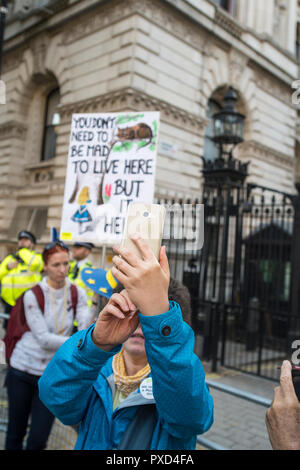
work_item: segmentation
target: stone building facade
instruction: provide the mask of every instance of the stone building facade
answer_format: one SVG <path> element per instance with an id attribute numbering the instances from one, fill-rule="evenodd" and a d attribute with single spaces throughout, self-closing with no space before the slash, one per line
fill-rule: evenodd
<path id="1" fill-rule="evenodd" d="M 243 143 L 236 150 L 236 157 L 249 162 L 249 180 L 288 193 L 295 192 L 294 181 L 300 178 L 300 152 L 297 140 L 297 106 L 293 101 L 293 84 L 298 75 L 300 9 L 296 0 L 100 0 L 20 0 L 10 2 L 5 33 L 2 79 L 6 87 L 6 105 L 0 105 L 0 259 L 15 245 L 17 230 L 25 228 L 37 232 L 40 244 L 48 242 L 50 226 L 60 227 L 71 118 L 73 113 L 133 111 L 160 111 L 161 119 L 155 193 L 158 198 L 200 198 L 202 185 L 202 157 L 213 158 L 214 149 L 209 138 L 209 118 L 220 106 L 227 87 L 232 84 L 239 96 L 238 108 L 246 117 Z"/>

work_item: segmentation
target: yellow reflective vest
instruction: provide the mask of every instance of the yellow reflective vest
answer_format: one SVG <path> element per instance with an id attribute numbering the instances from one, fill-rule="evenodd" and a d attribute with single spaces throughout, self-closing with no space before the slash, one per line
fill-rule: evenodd
<path id="1" fill-rule="evenodd" d="M 18 298 L 22 293 L 31 288 L 39 282 L 41 281 L 42 277 L 41 273 L 43 269 L 43 264 L 42 255 L 33 251 L 31 251 L 27 248 L 22 248 L 14 255 L 9 255 L 4 259 L 0 265 L 0 272 L 1 294 L 2 299 L 11 306 L 15 305 Z M 8 269 L 8 264 L 18 261 L 18 266 L 12 269 Z"/>
<path id="2" fill-rule="evenodd" d="M 77 268 L 77 264 L 76 260 L 72 260 L 70 263 L 70 267 L 68 277 L 72 283 L 74 283 L 78 286 L 84 289 L 87 295 L 88 301 L 88 306 L 91 307 L 93 298 L 94 292 L 85 285 L 81 278 L 81 273 L 82 269 L 89 267 L 91 268 L 93 264 L 89 261 L 87 261 L 83 263 L 79 266 Z"/>

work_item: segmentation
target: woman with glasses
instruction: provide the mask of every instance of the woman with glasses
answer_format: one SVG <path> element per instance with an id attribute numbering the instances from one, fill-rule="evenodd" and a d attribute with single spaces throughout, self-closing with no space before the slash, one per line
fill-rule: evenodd
<path id="1" fill-rule="evenodd" d="M 86 294 L 83 289 L 72 286 L 68 278 L 69 264 L 69 248 L 59 240 L 46 246 L 43 252 L 44 269 L 47 274 L 38 285 L 41 289 L 41 296 L 37 297 L 33 290 L 28 290 L 24 296 L 24 306 L 26 321 L 29 328 L 16 344 L 10 358 L 10 365 L 6 380 L 9 404 L 9 420 L 6 438 L 6 450 L 15 450 L 22 449 L 29 419 L 31 415 L 30 427 L 25 450 L 41 450 L 45 448 L 54 421 L 54 417 L 39 399 L 37 382 L 57 350 L 72 334 L 74 317 L 78 323 L 78 329 L 86 329 L 92 322 L 92 313 L 88 307 Z M 44 303 L 43 312 L 40 306 Z M 40 297 L 44 298 L 42 303 Z"/>

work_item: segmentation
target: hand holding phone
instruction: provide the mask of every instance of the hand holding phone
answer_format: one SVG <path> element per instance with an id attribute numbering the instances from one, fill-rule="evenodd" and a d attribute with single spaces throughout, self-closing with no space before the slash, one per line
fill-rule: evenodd
<path id="1" fill-rule="evenodd" d="M 131 203 L 128 208 L 123 237 L 121 245 L 114 247 L 114 251 L 118 256 L 114 256 L 113 261 L 115 267 L 111 269 L 113 274 L 116 278 L 125 288 L 131 300 L 138 308 L 142 314 L 151 316 L 163 313 L 169 310 L 168 295 L 168 291 L 170 276 L 168 261 L 165 249 L 161 247 L 165 214 L 165 207 L 158 205 L 149 205 L 141 203 Z"/>
<path id="2" fill-rule="evenodd" d="M 131 203 L 128 207 L 123 236 L 121 246 L 131 251 L 141 258 L 141 253 L 136 244 L 132 241 L 131 236 L 138 233 L 145 242 L 147 243 L 157 259 L 159 259 L 159 255 L 161 246 L 165 216 L 165 207 L 157 204 Z"/>

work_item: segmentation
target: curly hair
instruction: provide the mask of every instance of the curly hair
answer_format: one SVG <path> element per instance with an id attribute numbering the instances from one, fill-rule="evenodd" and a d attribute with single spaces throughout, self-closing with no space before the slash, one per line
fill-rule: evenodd
<path id="1" fill-rule="evenodd" d="M 182 313 L 183 319 L 190 327 L 192 323 L 191 314 L 191 299 L 190 294 L 188 288 L 179 281 L 171 277 L 169 286 L 168 293 L 169 300 L 177 302 L 180 306 Z"/>
<path id="2" fill-rule="evenodd" d="M 171 277 L 168 292 L 168 297 L 170 301 L 174 301 L 178 303 L 181 309 L 183 319 L 190 327 L 192 323 L 191 316 L 191 301 L 190 294 L 188 288 L 179 281 Z M 119 282 L 114 291 L 114 293 L 120 293 L 125 287 Z"/>

